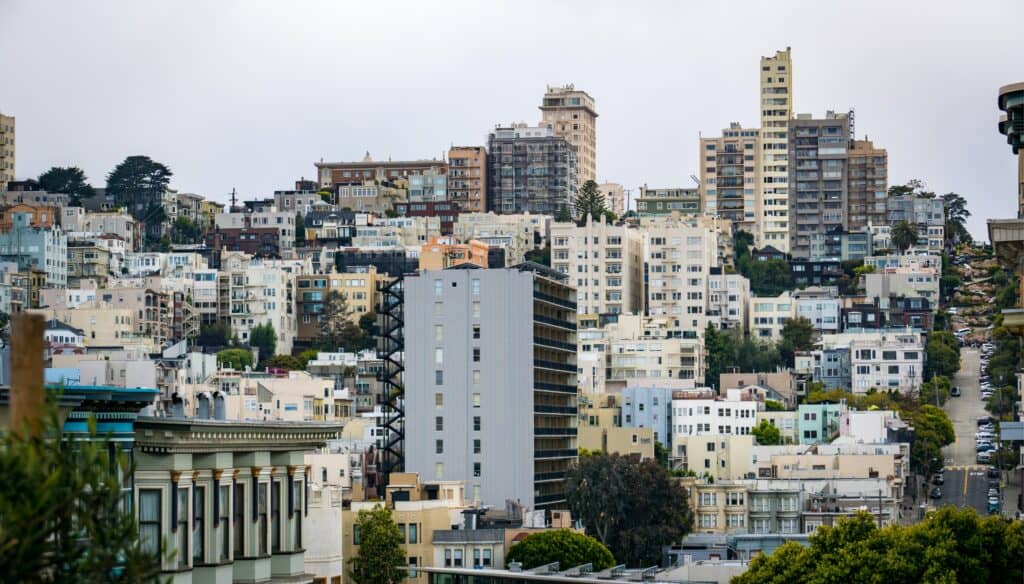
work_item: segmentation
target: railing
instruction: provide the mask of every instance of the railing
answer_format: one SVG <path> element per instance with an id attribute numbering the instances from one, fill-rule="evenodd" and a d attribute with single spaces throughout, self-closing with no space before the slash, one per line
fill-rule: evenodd
<path id="1" fill-rule="evenodd" d="M 554 304 L 561 307 L 569 309 L 574 311 L 577 310 L 577 303 L 571 300 L 564 299 L 541 292 L 537 291 L 534 291 L 534 298 Z"/>
<path id="2" fill-rule="evenodd" d="M 536 367 L 550 369 L 570 373 L 577 373 L 577 366 L 575 365 L 544 360 L 534 359 L 534 366 Z"/>
<path id="3" fill-rule="evenodd" d="M 576 330 L 576 324 L 571 322 L 553 318 L 538 314 L 534 314 L 534 321 L 552 326 L 564 328 L 570 330 Z"/>
<path id="4" fill-rule="evenodd" d="M 574 353 L 578 350 L 575 344 L 558 341 L 538 336 L 534 336 L 534 344 L 549 347 L 567 350 Z"/>
<path id="5" fill-rule="evenodd" d="M 539 405 L 534 405 L 534 413 L 550 414 L 578 415 L 578 408 L 571 406 L 561 406 Z"/>
<path id="6" fill-rule="evenodd" d="M 577 456 L 577 450 L 573 449 L 550 449 L 546 450 L 539 450 L 535 451 L 534 456 L 539 459 L 550 458 L 571 458 Z"/>
<path id="7" fill-rule="evenodd" d="M 534 482 L 539 482 L 564 479 L 566 476 L 566 471 L 555 471 L 552 472 L 535 473 L 534 478 Z"/>
<path id="8" fill-rule="evenodd" d="M 577 434 L 576 428 L 554 428 L 543 427 L 534 429 L 534 434 L 540 436 L 571 436 Z"/>
<path id="9" fill-rule="evenodd" d="M 576 386 L 563 384 L 557 384 L 545 382 L 534 382 L 534 388 L 536 389 L 559 392 L 562 393 L 576 394 L 578 390 Z"/>
<path id="10" fill-rule="evenodd" d="M 565 499 L 565 495 L 561 493 L 558 494 L 540 495 L 535 496 L 535 504 L 543 504 L 555 502 L 564 501 Z"/>

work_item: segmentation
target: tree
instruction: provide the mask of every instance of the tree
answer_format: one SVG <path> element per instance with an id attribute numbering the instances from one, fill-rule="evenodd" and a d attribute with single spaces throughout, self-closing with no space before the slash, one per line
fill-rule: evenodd
<path id="1" fill-rule="evenodd" d="M 303 350 L 298 356 L 298 359 L 301 364 L 301 369 L 306 369 L 309 362 L 316 359 L 318 355 L 318 350 L 314 348 Z"/>
<path id="2" fill-rule="evenodd" d="M 397 584 L 405 579 L 408 573 L 406 556 L 402 547 L 404 538 L 393 518 L 390 510 L 386 506 L 378 504 L 369 510 L 360 510 L 353 525 L 353 537 L 359 542 L 355 557 L 349 560 L 350 565 L 349 578 L 356 584 Z"/>
<path id="3" fill-rule="evenodd" d="M 557 529 L 530 534 L 518 543 L 512 546 L 506 558 L 507 563 L 516 562 L 520 563 L 523 569 L 530 569 L 557 561 L 562 570 L 590 563 L 595 572 L 616 566 L 614 555 L 606 547 L 594 538 L 568 529 Z"/>
<path id="4" fill-rule="evenodd" d="M 162 225 L 167 218 L 161 202 L 173 174 L 169 168 L 147 156 L 137 155 L 128 157 L 107 175 L 106 194 L 112 196 L 117 204 L 127 209 L 134 218 L 145 226 L 144 235 L 154 241 L 159 239 Z"/>
<path id="5" fill-rule="evenodd" d="M 543 248 L 527 251 L 525 255 L 525 260 L 529 261 L 550 267 L 551 263 L 551 249 L 549 244 Z"/>
<path id="6" fill-rule="evenodd" d="M 901 253 L 904 252 L 912 246 L 916 245 L 918 241 L 918 232 L 916 227 L 904 219 L 891 228 L 891 239 L 893 243 Z"/>
<path id="7" fill-rule="evenodd" d="M 959 244 L 963 243 L 972 244 L 973 239 L 966 227 L 966 220 L 971 216 L 965 197 L 953 192 L 942 195 L 946 219 L 944 232 L 945 240 L 945 248 L 948 253 L 952 253 Z"/>
<path id="8" fill-rule="evenodd" d="M 171 227 L 171 233 L 170 238 L 172 242 L 188 244 L 196 243 L 198 239 L 201 235 L 201 231 L 197 224 L 185 216 L 178 216 L 175 220 Z"/>
<path id="9" fill-rule="evenodd" d="M 693 518 L 685 490 L 657 461 L 649 460 L 640 462 L 614 454 L 598 454 L 580 458 L 568 475 L 567 498 L 571 511 L 598 540 L 610 549 L 619 562 L 632 566 L 647 566 L 659 563 L 661 558 L 661 546 L 669 542 L 677 541 L 692 530 Z M 643 489 L 645 497 L 634 496 L 638 489 Z"/>
<path id="10" fill-rule="evenodd" d="M 753 234 L 744 230 L 737 230 L 733 237 L 734 261 L 738 273 L 750 279 L 752 263 L 752 254 L 751 250 L 754 242 L 754 238 Z"/>
<path id="11" fill-rule="evenodd" d="M 556 211 L 553 218 L 555 222 L 564 223 L 572 222 L 572 214 L 567 206 L 560 206 Z"/>
<path id="12" fill-rule="evenodd" d="M 303 213 L 297 211 L 295 219 L 295 231 L 294 244 L 296 248 L 305 246 L 306 242 L 306 236 Z"/>
<path id="13" fill-rule="evenodd" d="M 317 343 L 323 350 L 334 351 L 343 349 L 354 352 L 374 347 L 374 338 L 367 335 L 364 329 L 352 322 L 349 309 L 347 303 L 338 291 L 332 290 L 325 295 L 320 320 L 320 336 Z"/>
<path id="14" fill-rule="evenodd" d="M 750 288 L 752 293 L 761 296 L 777 296 L 783 292 L 793 288 L 791 271 L 789 263 L 780 259 L 772 259 L 768 260 L 751 262 L 749 269 Z"/>
<path id="15" fill-rule="evenodd" d="M 226 346 L 230 338 L 230 331 L 228 326 L 224 323 L 219 322 L 213 324 L 205 325 L 201 325 L 199 334 L 196 340 L 196 344 L 203 346 L 215 347 Z"/>
<path id="16" fill-rule="evenodd" d="M 936 375 L 952 378 L 960 369 L 960 363 L 959 344 L 953 334 L 945 331 L 929 333 L 927 343 L 925 348 L 926 360 L 924 374 L 925 379 L 930 379 Z"/>
<path id="17" fill-rule="evenodd" d="M 253 363 L 252 353 L 246 349 L 235 348 L 223 350 L 217 353 L 217 361 L 219 365 L 223 365 L 239 371 L 243 370 L 247 367 L 251 367 Z"/>
<path id="18" fill-rule="evenodd" d="M 606 211 L 606 201 L 596 182 L 592 180 L 587 180 L 579 190 L 573 201 L 573 205 L 578 225 L 582 226 L 586 224 L 589 217 L 597 222 Z"/>
<path id="19" fill-rule="evenodd" d="M 276 332 L 271 322 L 267 322 L 255 326 L 250 330 L 249 339 L 249 346 L 259 349 L 259 355 L 261 360 L 265 360 L 273 357 L 276 353 Z"/>
<path id="20" fill-rule="evenodd" d="M 47 404 L 39 436 L 18 432 L 6 432 L 0 445 L 0 515 L 3 519 L 0 535 L 0 572 L 6 582 L 78 583 L 151 581 L 159 572 L 158 556 L 141 542 L 134 515 L 125 508 L 123 496 L 124 477 L 131 477 L 134 471 L 124 451 L 97 433 L 94 419 L 89 419 L 86 436 L 66 437 L 53 401 Z"/>
<path id="21" fill-rule="evenodd" d="M 817 332 L 813 325 L 807 318 L 799 317 L 787 320 L 781 331 L 781 339 L 779 345 L 779 351 L 786 364 L 790 367 L 794 366 L 795 353 L 812 349 L 815 336 Z"/>
<path id="22" fill-rule="evenodd" d="M 901 410 L 901 415 L 915 430 L 914 440 L 911 445 L 910 461 L 912 470 L 920 474 L 930 474 L 942 467 L 943 458 L 941 452 L 941 448 L 953 443 L 955 439 L 955 432 L 951 422 L 945 411 L 932 405 L 921 405 L 913 408 L 905 408 Z"/>
<path id="23" fill-rule="evenodd" d="M 812 535 L 808 547 L 790 541 L 769 555 L 761 555 L 751 562 L 747 571 L 733 579 L 734 584 L 809 582 L 973 582 L 1018 582 L 1022 576 L 1020 557 L 1024 557 L 1024 521 L 1007 522 L 995 517 L 980 518 L 974 510 L 946 506 L 928 514 L 924 521 L 910 526 L 893 525 L 879 530 L 874 518 L 865 513 L 839 520 L 834 527 L 821 527 Z"/>
<path id="24" fill-rule="evenodd" d="M 304 369 L 305 365 L 300 359 L 291 355 L 279 354 L 271 357 L 263 361 L 261 368 L 285 369 L 291 371 Z"/>
<path id="25" fill-rule="evenodd" d="M 82 199 L 92 197 L 95 192 L 92 186 L 87 183 L 87 178 L 82 169 L 75 167 L 53 167 L 38 176 L 39 188 L 51 193 L 61 193 L 69 195 L 69 206 L 81 206 Z"/>
<path id="26" fill-rule="evenodd" d="M 774 371 L 784 363 L 777 346 L 749 337 L 744 337 L 734 330 L 721 331 L 709 324 L 705 331 L 705 345 L 707 354 L 705 372 L 705 383 L 716 388 L 721 374 L 729 371 L 758 372 L 767 372 Z"/>
<path id="27" fill-rule="evenodd" d="M 750 431 L 759 445 L 777 445 L 782 443 L 781 432 L 775 425 L 770 423 L 767 419 L 763 419 Z"/>

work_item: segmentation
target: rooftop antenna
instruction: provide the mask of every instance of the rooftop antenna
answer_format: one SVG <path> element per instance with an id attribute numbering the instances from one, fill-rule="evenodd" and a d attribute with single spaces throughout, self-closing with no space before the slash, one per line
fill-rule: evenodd
<path id="1" fill-rule="evenodd" d="M 236 194 L 236 190 L 233 186 L 231 196 L 231 206 L 232 208 L 236 206 L 237 198 Z"/>

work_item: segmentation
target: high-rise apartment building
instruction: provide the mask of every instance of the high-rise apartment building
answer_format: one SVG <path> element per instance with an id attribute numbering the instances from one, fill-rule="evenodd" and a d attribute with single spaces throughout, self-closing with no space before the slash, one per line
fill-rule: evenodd
<path id="1" fill-rule="evenodd" d="M 534 264 L 523 264 L 514 268 L 494 269 L 456 268 L 425 272 L 405 280 L 405 303 L 420 315 L 405 322 L 405 407 L 410 414 L 405 421 L 405 470 L 429 479 L 464 481 L 474 500 L 501 508 L 509 499 L 529 509 L 563 508 L 565 504 L 565 475 L 577 457 L 576 295 L 564 275 Z"/>
<path id="2" fill-rule="evenodd" d="M 702 336 L 708 322 L 707 308 L 711 267 L 719 267 L 718 242 L 719 232 L 707 227 L 668 220 L 650 222 L 646 227 L 647 295 L 647 308 L 649 316 L 664 316 L 670 318 L 671 336 L 681 336 L 686 339 Z"/>
<path id="3" fill-rule="evenodd" d="M 497 213 L 530 213 L 552 215 L 562 209 L 569 209 L 578 188 L 577 179 L 577 158 L 573 147 L 565 138 L 557 135 L 549 127 L 531 127 L 520 123 L 509 126 L 499 126 L 489 134 L 487 159 L 488 191 L 488 208 Z"/>
<path id="4" fill-rule="evenodd" d="M 487 212 L 487 150 L 482 146 L 452 146 L 448 153 L 448 200 L 458 203 L 461 212 L 467 213 L 476 212 Z"/>
<path id="5" fill-rule="evenodd" d="M 998 107 L 1004 112 L 1000 117 L 998 128 L 1000 132 L 1005 135 L 1013 153 L 1018 157 L 1018 218 L 1024 218 L 1024 81 L 1000 87 L 998 94 Z"/>
<path id="6" fill-rule="evenodd" d="M 729 219 L 736 227 L 757 235 L 760 227 L 761 162 L 762 156 L 759 129 L 743 128 L 739 123 L 732 123 L 728 129 L 723 129 L 721 137 L 700 138 L 701 169 L 700 174 L 700 198 L 705 212 Z"/>
<path id="7" fill-rule="evenodd" d="M 15 134 L 15 117 L 11 116 L 6 116 L 0 113 L 0 192 L 6 191 L 8 183 L 15 180 L 16 145 Z"/>
<path id="8" fill-rule="evenodd" d="M 762 162 L 761 173 L 760 246 L 770 245 L 782 251 L 789 251 L 789 197 L 791 193 L 789 188 L 788 139 L 789 121 L 792 116 L 792 67 L 790 47 L 783 51 L 777 51 L 773 57 L 761 57 L 760 68 L 761 154 Z"/>
<path id="9" fill-rule="evenodd" d="M 794 258 L 809 259 L 812 239 L 815 235 L 843 230 L 846 226 L 847 194 L 847 154 L 850 143 L 850 114 L 829 111 L 823 119 L 815 119 L 809 114 L 800 114 L 790 122 L 789 174 L 790 230 L 790 252 Z"/>
<path id="10" fill-rule="evenodd" d="M 642 314 L 644 305 L 643 280 L 643 237 L 640 230 L 626 225 L 609 225 L 603 216 L 599 221 L 589 220 L 585 226 L 578 226 L 574 223 L 553 223 L 551 230 L 551 264 L 553 269 L 568 276 L 570 282 L 576 285 L 579 314 L 617 314 L 621 313 Z"/>
<path id="11" fill-rule="evenodd" d="M 880 225 L 885 223 L 886 217 L 887 177 L 887 151 L 882 148 L 875 148 L 871 140 L 852 140 L 848 151 L 847 184 L 847 229 L 852 232 L 862 232 L 870 225 Z"/>
<path id="12" fill-rule="evenodd" d="M 555 135 L 565 138 L 572 146 L 576 153 L 577 161 L 577 184 L 581 187 L 587 179 L 597 181 L 596 162 L 596 120 L 598 116 L 593 98 L 584 91 L 575 89 L 573 84 L 560 87 L 548 86 L 541 105 L 542 117 L 541 125 L 551 129 Z"/>

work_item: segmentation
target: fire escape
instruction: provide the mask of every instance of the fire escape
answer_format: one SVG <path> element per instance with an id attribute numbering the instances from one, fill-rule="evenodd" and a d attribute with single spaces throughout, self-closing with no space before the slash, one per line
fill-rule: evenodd
<path id="1" fill-rule="evenodd" d="M 381 301 L 377 311 L 379 331 L 377 346 L 378 356 L 384 363 L 377 377 L 382 383 L 383 394 L 381 400 L 382 416 L 378 418 L 378 425 L 382 430 L 382 439 L 378 454 L 380 493 L 384 493 L 391 472 L 403 472 L 404 465 L 404 278 L 401 276 L 380 286 Z"/>

